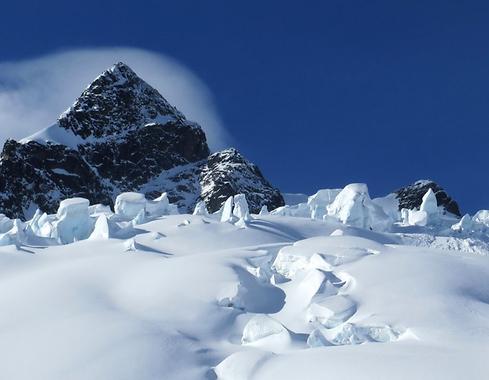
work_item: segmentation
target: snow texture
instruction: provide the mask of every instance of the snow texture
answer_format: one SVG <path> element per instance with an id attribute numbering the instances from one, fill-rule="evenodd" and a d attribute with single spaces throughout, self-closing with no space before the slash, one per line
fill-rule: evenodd
<path id="1" fill-rule="evenodd" d="M 172 213 L 173 205 L 165 194 L 150 202 L 141 194 L 120 194 L 115 211 L 79 197 L 62 201 L 56 214 L 47 214 L 37 210 L 27 222 L 0 216 L 0 303 L 5 312 L 0 315 L 1 378 L 10 379 L 233 379 L 322 379 L 330 375 L 336 379 L 432 379 L 436 380 L 485 379 L 489 369 L 487 358 L 489 343 L 489 240 L 488 211 L 461 218 L 444 213 L 428 193 L 421 210 L 407 210 L 397 214 L 391 196 L 371 201 L 366 185 L 352 184 L 339 191 L 333 199 L 316 195 L 312 211 L 306 202 L 288 208 L 292 217 L 281 212 L 250 216 L 245 196 L 229 197 L 220 211 L 211 215 L 201 203 L 192 215 Z M 313 209 L 325 216 L 311 218 Z"/>

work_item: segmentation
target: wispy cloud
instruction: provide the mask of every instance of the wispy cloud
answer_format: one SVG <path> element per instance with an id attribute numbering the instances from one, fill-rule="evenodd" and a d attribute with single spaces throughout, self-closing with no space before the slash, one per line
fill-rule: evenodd
<path id="1" fill-rule="evenodd" d="M 167 56 L 143 50 L 131 48 L 105 48 L 95 49 L 72 50 L 23 61 L 0 63 L 0 145 L 8 138 L 20 139 L 54 123 L 60 113 L 67 109 L 93 79 L 104 70 L 119 61 L 125 62 L 140 76 L 159 91 L 168 101 L 179 109 L 191 120 L 198 122 L 206 133 L 211 150 L 215 150 L 225 147 L 229 141 L 229 137 L 222 124 L 213 102 L 212 95 L 203 82 L 184 66 Z"/>

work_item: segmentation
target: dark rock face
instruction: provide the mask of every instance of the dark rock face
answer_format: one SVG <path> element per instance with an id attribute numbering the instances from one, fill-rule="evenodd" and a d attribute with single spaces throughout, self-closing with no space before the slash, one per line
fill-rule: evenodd
<path id="1" fill-rule="evenodd" d="M 461 216 L 458 204 L 446 193 L 444 189 L 434 182 L 430 180 L 419 180 L 413 184 L 400 189 L 395 192 L 397 198 L 399 202 L 399 211 L 403 208 L 412 209 L 419 208 L 422 202 L 422 199 L 430 187 L 435 194 L 438 206 L 443 206 L 446 211 L 458 216 Z"/>
<path id="2" fill-rule="evenodd" d="M 88 198 L 91 202 L 112 205 L 115 196 L 124 191 L 141 191 L 150 196 L 159 196 L 161 192 L 168 192 L 171 201 L 177 203 L 182 211 L 191 211 L 198 200 L 203 199 L 211 211 L 216 211 L 229 196 L 242 192 L 247 196 L 252 212 L 256 212 L 265 204 L 272 208 L 283 205 L 283 200 L 279 192 L 268 183 L 255 165 L 249 162 L 233 148 L 209 156 L 209 150 L 204 133 L 198 124 L 189 121 L 154 89 L 142 80 L 126 65 L 118 63 L 97 78 L 49 130 L 48 137 L 42 134 L 17 142 L 13 140 L 7 141 L 0 157 L 0 211 L 10 217 L 26 218 L 37 207 L 48 213 L 54 213 L 62 199 L 77 196 Z M 59 142 L 50 136 L 65 136 Z"/>
<path id="3" fill-rule="evenodd" d="M 38 207 L 44 211 L 53 213 L 57 210 L 59 201 L 65 198 L 78 196 L 91 199 L 93 203 L 100 203 L 111 204 L 110 190 L 104 186 L 90 166 L 84 161 L 79 152 L 60 145 L 42 145 L 36 142 L 30 142 L 26 144 L 21 144 L 13 140 L 8 140 L 5 144 L 0 159 L 0 211 L 10 217 L 18 217 L 23 218 L 26 213 L 34 207 Z"/>
<path id="4" fill-rule="evenodd" d="M 201 197 L 206 203 L 210 211 L 217 211 L 229 196 L 239 193 L 246 194 L 251 213 L 258 213 L 263 205 L 267 205 L 270 210 L 284 205 L 284 201 L 279 191 L 271 186 L 268 181 L 264 178 L 258 167 L 247 160 L 236 150 L 232 148 L 211 155 L 202 169 L 200 180 L 202 191 Z"/>
<path id="5" fill-rule="evenodd" d="M 82 155 L 90 165 L 96 168 L 99 175 L 107 179 L 120 191 L 128 191 L 132 189 L 136 189 L 146 183 L 155 176 L 159 175 L 162 171 L 201 160 L 208 156 L 209 151 L 203 131 L 199 128 L 173 121 L 166 124 L 148 124 L 138 129 L 128 132 L 123 139 L 109 139 L 97 143 L 82 145 L 78 148 Z"/>
<path id="6" fill-rule="evenodd" d="M 160 188 L 165 188 L 171 202 L 176 204 L 183 210 L 192 211 L 196 202 L 200 200 L 205 201 L 207 207 L 210 212 L 218 211 L 228 197 L 240 193 L 245 193 L 251 213 L 258 213 L 264 204 L 271 210 L 284 205 L 284 201 L 280 192 L 271 186 L 261 173 L 258 167 L 244 158 L 234 147 L 213 154 L 204 160 L 191 164 L 182 166 L 166 171 L 146 184 L 141 189 L 149 199 L 160 194 Z"/>
<path id="7" fill-rule="evenodd" d="M 136 128 L 151 122 L 164 122 L 172 120 L 188 123 L 183 115 L 166 101 L 159 93 L 140 78 L 126 65 L 122 63 L 118 63 L 95 79 L 68 110 L 59 117 L 59 125 L 64 128 L 83 138 L 94 137 L 98 138 L 106 136 L 116 135 L 122 132 Z"/>

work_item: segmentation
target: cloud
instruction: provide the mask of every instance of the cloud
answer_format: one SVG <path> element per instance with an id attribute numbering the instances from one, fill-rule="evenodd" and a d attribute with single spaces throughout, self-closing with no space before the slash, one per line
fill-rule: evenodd
<path id="1" fill-rule="evenodd" d="M 61 112 L 68 108 L 94 78 L 117 61 L 124 61 L 141 77 L 160 92 L 169 102 L 175 106 L 191 120 L 198 122 L 206 133 L 211 150 L 217 150 L 226 146 L 230 139 L 222 124 L 213 102 L 212 94 L 202 81 L 188 69 L 173 59 L 163 55 L 135 48 L 103 48 L 99 49 L 89 49 L 71 50 L 23 61 L 0 63 L 0 145 L 8 138 L 20 139 L 54 123 Z"/>

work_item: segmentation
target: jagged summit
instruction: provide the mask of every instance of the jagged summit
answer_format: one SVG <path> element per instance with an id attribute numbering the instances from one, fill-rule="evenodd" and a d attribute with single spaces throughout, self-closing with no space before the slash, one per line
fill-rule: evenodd
<path id="1" fill-rule="evenodd" d="M 191 211 L 198 200 L 204 200 L 211 210 L 219 209 L 221 201 L 232 195 L 243 193 L 249 197 L 251 210 L 257 211 L 264 205 L 273 208 L 283 205 L 283 199 L 279 191 L 268 183 L 256 166 L 237 154 L 218 152 L 211 156 L 205 134 L 199 125 L 189 121 L 156 90 L 144 81 L 126 64 L 119 62 L 99 75 L 83 92 L 71 107 L 61 115 L 55 124 L 21 141 L 7 140 L 0 158 L 0 212 L 12 217 L 28 218 L 38 207 L 43 211 L 53 213 L 62 199 L 73 197 L 85 197 L 92 203 L 103 203 L 112 205 L 116 195 L 124 191 L 141 191 L 153 197 L 167 191 L 171 201 L 177 203 L 182 211 Z"/>
<path id="2" fill-rule="evenodd" d="M 187 123 L 185 117 L 162 96 L 159 92 L 144 81 L 126 64 L 119 62 L 104 72 L 92 82 L 69 109 L 59 116 L 58 122 L 60 127 L 64 128 L 85 139 L 91 136 L 99 138 L 116 134 L 150 123 L 166 123 L 172 121 L 176 123 Z"/>

